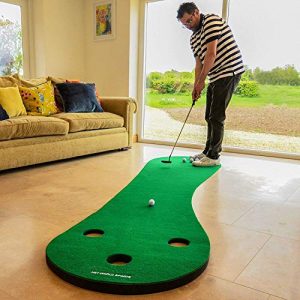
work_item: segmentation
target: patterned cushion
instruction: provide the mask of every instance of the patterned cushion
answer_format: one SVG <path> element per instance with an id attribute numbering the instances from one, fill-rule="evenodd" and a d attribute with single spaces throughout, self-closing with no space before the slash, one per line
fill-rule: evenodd
<path id="1" fill-rule="evenodd" d="M 19 86 L 20 93 L 22 97 L 23 102 L 29 115 L 42 115 L 46 116 L 58 113 L 58 109 L 55 103 L 53 86 L 50 81 L 47 82 L 34 87 L 27 87 Z"/>

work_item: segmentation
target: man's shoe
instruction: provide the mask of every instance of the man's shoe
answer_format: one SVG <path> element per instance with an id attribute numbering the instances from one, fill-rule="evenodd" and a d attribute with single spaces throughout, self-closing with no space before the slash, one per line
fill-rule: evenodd
<path id="1" fill-rule="evenodd" d="M 200 153 L 193 156 L 190 156 L 190 162 L 202 160 L 201 159 L 207 156 L 203 153 Z"/>
<path id="2" fill-rule="evenodd" d="M 215 166 L 220 165 L 220 158 L 216 159 L 212 159 L 208 157 L 204 156 L 206 157 L 204 157 L 200 160 L 198 161 L 194 161 L 192 162 L 193 166 L 200 167 L 204 167 Z"/>

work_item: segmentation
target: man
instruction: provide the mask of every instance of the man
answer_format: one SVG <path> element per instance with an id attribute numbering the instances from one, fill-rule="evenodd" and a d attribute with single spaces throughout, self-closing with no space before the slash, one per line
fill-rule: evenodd
<path id="1" fill-rule="evenodd" d="M 205 86 L 205 80 L 208 76 L 209 82 L 207 93 L 205 119 L 207 123 L 207 136 L 205 148 L 203 152 L 192 157 L 193 165 L 198 167 L 220 165 L 220 153 L 222 149 L 222 144 L 224 132 L 224 122 L 226 117 L 225 112 L 231 98 L 241 78 L 241 74 L 245 71 L 242 59 L 241 53 L 235 41 L 231 30 L 222 18 L 213 14 L 202 14 L 193 2 L 188 2 L 180 5 L 177 14 L 177 19 L 187 28 L 193 32 L 190 41 L 191 47 L 196 61 L 195 68 L 195 80 L 192 95 L 193 100 L 198 100 Z"/>

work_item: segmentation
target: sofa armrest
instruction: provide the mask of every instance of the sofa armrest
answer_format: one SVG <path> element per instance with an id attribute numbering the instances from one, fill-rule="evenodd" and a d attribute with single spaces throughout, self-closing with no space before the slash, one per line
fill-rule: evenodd
<path id="1" fill-rule="evenodd" d="M 124 126 L 126 129 L 128 133 L 128 146 L 130 147 L 132 146 L 133 126 L 133 115 L 136 111 L 137 109 L 137 105 L 136 101 L 132 98 L 128 97 L 100 97 L 101 105 L 104 111 L 116 114 L 122 116 L 124 119 Z"/>

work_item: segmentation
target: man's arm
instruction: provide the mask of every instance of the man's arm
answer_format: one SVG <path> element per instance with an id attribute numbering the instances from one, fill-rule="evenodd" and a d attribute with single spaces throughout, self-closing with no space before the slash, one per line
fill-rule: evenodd
<path id="1" fill-rule="evenodd" d="M 207 48 L 205 56 L 203 65 L 201 65 L 201 68 L 197 68 L 197 64 L 201 64 L 200 59 L 201 58 L 197 57 L 196 58 L 195 79 L 195 81 L 193 93 L 193 100 L 197 100 L 200 97 L 201 93 L 205 86 L 205 80 L 207 76 L 207 75 L 213 66 L 216 58 L 217 46 L 218 40 L 215 40 L 207 44 Z"/>
<path id="2" fill-rule="evenodd" d="M 192 95 L 193 100 L 196 100 L 200 97 L 198 96 L 197 98 L 197 93 L 195 87 L 197 82 L 199 81 L 201 72 L 202 70 L 202 64 L 199 57 L 197 55 L 195 58 L 196 63 L 195 66 L 195 76 L 194 87 Z"/>

